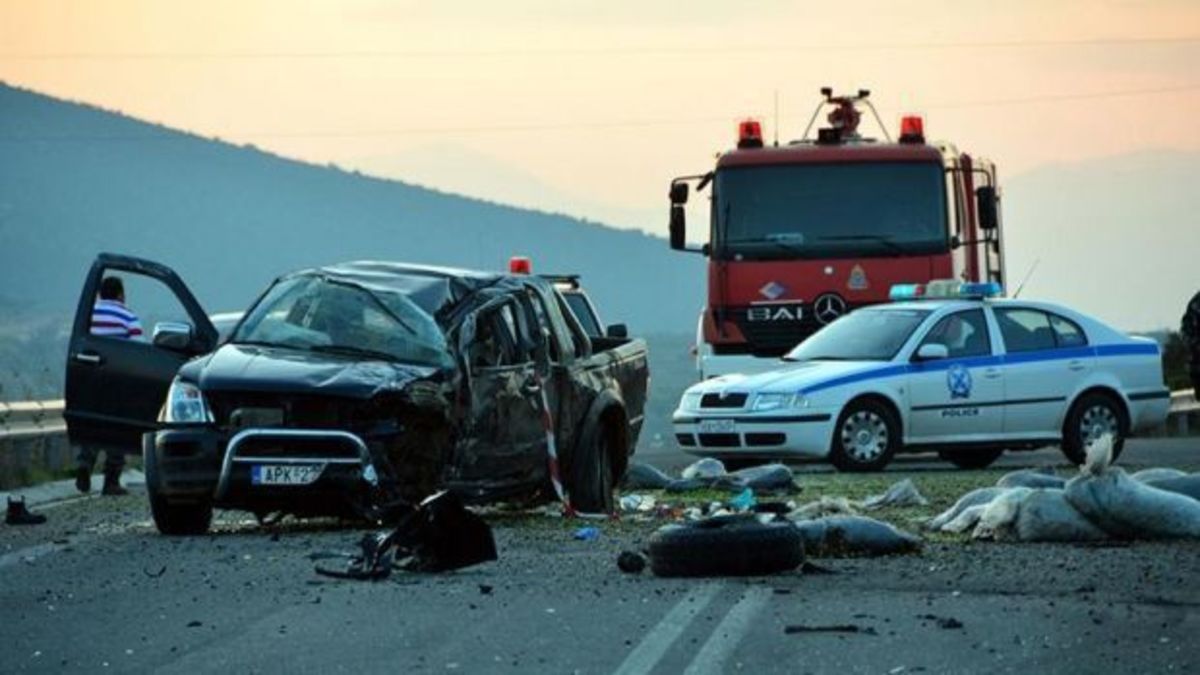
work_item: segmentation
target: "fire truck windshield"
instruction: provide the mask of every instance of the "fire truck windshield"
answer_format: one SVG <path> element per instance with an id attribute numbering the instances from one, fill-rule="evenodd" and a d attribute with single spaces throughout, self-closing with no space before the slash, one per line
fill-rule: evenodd
<path id="1" fill-rule="evenodd" d="M 728 167 L 718 171 L 715 181 L 713 241 L 717 255 L 747 259 L 822 258 L 939 254 L 949 250 L 946 185 L 942 166 L 929 162 L 849 162 Z"/>

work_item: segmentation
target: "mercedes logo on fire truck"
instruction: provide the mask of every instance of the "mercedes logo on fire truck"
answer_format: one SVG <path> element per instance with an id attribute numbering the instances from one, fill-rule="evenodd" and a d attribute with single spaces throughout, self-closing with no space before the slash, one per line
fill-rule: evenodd
<path id="1" fill-rule="evenodd" d="M 827 324 L 846 313 L 846 303 L 841 297 L 833 293 L 828 293 L 817 297 L 813 304 L 813 313 L 818 322 L 823 325 Z"/>

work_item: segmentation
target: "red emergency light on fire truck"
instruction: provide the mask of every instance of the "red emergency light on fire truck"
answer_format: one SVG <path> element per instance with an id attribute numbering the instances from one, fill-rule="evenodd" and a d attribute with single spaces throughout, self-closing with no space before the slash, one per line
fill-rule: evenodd
<path id="1" fill-rule="evenodd" d="M 701 253 L 709 258 L 707 298 L 697 329 L 697 360 L 701 377 L 761 371 L 776 366 L 778 358 L 818 329 L 857 307 L 886 301 L 892 285 L 950 278 L 971 282 L 1006 283 L 996 170 L 990 162 L 959 152 L 952 144 L 926 142 L 923 119 L 914 115 L 902 118 L 899 137 L 893 142 L 864 89 L 851 96 L 836 96 L 826 87 L 801 140 L 766 146 L 759 121 L 747 120 L 739 123 L 737 148 L 721 154 L 712 172 L 673 179 L 670 190 L 670 242 L 673 249 Z M 697 193 L 711 185 L 709 241 L 698 248 L 686 244 L 685 207 L 693 182 Z M 859 135 L 860 120 L 868 110 L 879 124 L 883 140 Z M 808 136 L 823 109 L 830 125 Z"/>

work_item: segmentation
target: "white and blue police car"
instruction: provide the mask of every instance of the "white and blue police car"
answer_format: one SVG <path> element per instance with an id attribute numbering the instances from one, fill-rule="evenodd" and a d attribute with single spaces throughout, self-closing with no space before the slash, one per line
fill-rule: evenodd
<path id="1" fill-rule="evenodd" d="M 1125 437 L 1161 425 L 1169 409 L 1169 390 L 1164 386 L 1159 346 L 1151 339 L 1129 336 L 1079 312 L 1053 304 L 1001 298 L 999 285 L 938 281 L 893 287 L 891 303 L 861 308 L 829 324 L 788 353 L 777 369 L 756 375 L 730 375 L 703 381 L 686 390 L 672 419 L 678 441 L 685 451 L 742 465 L 770 459 L 826 458 L 842 471 L 881 470 L 898 451 L 933 451 L 962 468 L 985 468 L 1006 450 L 1032 449 L 1058 443 L 1069 460 L 1080 464 L 1088 442 L 1104 434 L 1114 434 L 1118 453 Z"/>

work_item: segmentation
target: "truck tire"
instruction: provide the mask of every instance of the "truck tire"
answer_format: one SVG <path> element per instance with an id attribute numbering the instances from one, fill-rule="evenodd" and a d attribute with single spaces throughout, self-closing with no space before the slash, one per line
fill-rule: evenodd
<path id="1" fill-rule="evenodd" d="M 691 523 L 668 525 L 658 530 L 649 540 L 649 553 L 651 568 L 655 575 L 667 577 L 744 576 L 760 576 L 793 570 L 804 562 L 803 538 L 791 522 L 760 523 L 755 516 L 715 516 Z"/>
<path id="2" fill-rule="evenodd" d="M 1077 465 L 1081 465 L 1085 461 L 1088 444 L 1100 433 L 1114 433 L 1116 437 L 1113 444 L 1112 461 L 1116 461 L 1123 449 L 1125 438 L 1128 434 L 1129 422 L 1123 406 L 1111 395 L 1096 391 L 1092 391 L 1079 398 L 1072 406 L 1064 422 L 1062 448 L 1064 454 L 1068 460 Z"/>
<path id="3" fill-rule="evenodd" d="M 858 472 L 880 471 L 888 464 L 901 445 L 900 425 L 891 409 L 887 406 L 873 399 L 859 399 L 850 402 L 838 418 L 831 440 L 830 461 L 839 471 Z"/>
<path id="4" fill-rule="evenodd" d="M 1003 454 L 1004 449 L 967 449 L 963 450 L 942 450 L 938 452 L 939 458 L 949 462 L 962 469 L 982 469 L 988 467 Z"/>
<path id="5" fill-rule="evenodd" d="M 609 428 L 602 420 L 585 433 L 571 463 L 571 473 L 568 488 L 572 507 L 581 512 L 611 514 L 614 509 L 613 491 L 614 485 L 611 442 L 612 438 Z"/>
<path id="6" fill-rule="evenodd" d="M 160 492 L 157 459 L 151 434 L 147 434 L 143 442 L 143 466 L 152 517 L 159 532 L 165 535 L 199 535 L 207 532 L 211 524 L 213 512 L 211 503 L 204 502 L 173 504 Z"/>

